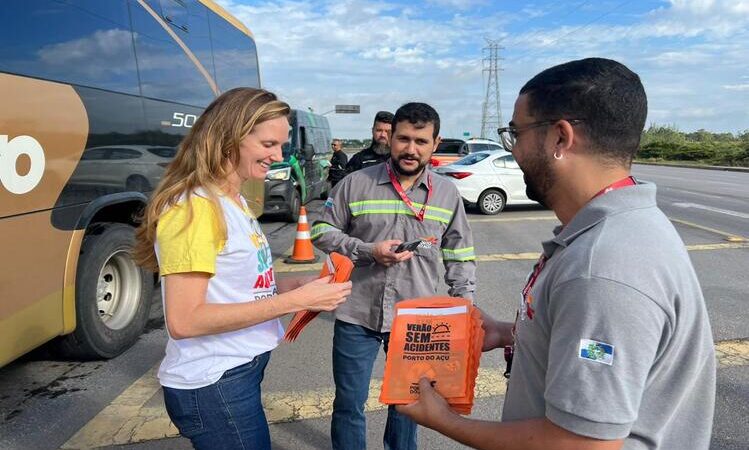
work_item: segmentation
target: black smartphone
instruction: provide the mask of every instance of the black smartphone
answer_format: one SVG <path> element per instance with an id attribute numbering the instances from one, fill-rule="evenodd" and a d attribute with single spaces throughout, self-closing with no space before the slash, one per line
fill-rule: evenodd
<path id="1" fill-rule="evenodd" d="M 395 253 L 399 253 L 405 251 L 415 251 L 421 243 L 423 241 L 420 239 L 416 240 L 402 243 L 396 247 L 394 251 Z"/>

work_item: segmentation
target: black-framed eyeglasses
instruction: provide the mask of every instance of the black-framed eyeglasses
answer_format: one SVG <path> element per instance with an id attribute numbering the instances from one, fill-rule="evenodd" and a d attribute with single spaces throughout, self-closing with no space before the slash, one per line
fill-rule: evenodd
<path id="1" fill-rule="evenodd" d="M 498 128 L 497 132 L 499 136 L 501 144 L 506 151 L 511 152 L 516 142 L 518 136 L 521 131 L 523 131 L 553 124 L 561 120 L 565 120 L 572 125 L 575 125 L 584 121 L 586 119 L 565 119 L 562 118 L 558 119 L 533 122 L 529 124 L 519 127 L 511 126 Z"/>

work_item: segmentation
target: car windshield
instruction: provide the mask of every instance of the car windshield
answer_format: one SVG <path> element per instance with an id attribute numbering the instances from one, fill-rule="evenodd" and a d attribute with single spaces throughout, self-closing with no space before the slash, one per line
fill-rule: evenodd
<path id="1" fill-rule="evenodd" d="M 166 158 L 173 158 L 176 154 L 176 147 L 151 147 L 147 149 L 150 153 L 158 156 Z"/>
<path id="2" fill-rule="evenodd" d="M 469 143 L 468 145 L 470 148 L 471 153 L 481 151 L 488 151 L 501 149 L 501 146 L 497 144 L 483 143 Z"/>
<path id="3" fill-rule="evenodd" d="M 437 154 L 457 154 L 464 142 L 460 141 L 449 141 L 445 140 L 440 143 L 434 153 Z"/>
<path id="4" fill-rule="evenodd" d="M 466 156 L 451 164 L 454 165 L 472 165 L 477 163 L 483 160 L 490 155 L 487 153 L 474 153 Z"/>

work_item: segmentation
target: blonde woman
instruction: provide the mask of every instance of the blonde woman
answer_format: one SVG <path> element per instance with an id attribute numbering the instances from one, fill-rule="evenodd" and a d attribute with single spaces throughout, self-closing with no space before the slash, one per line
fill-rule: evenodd
<path id="1" fill-rule="evenodd" d="M 283 329 L 278 317 L 302 310 L 331 311 L 343 302 L 351 289 L 351 283 L 328 284 L 329 280 L 275 279 L 268 241 L 240 193 L 240 184 L 249 179 L 263 180 L 271 163 L 282 160 L 282 145 L 288 140 L 290 107 L 268 91 L 249 88 L 237 88 L 222 94 L 204 112 L 180 145 L 176 156 L 153 195 L 137 232 L 136 257 L 140 264 L 158 271 L 162 279 L 162 296 L 169 340 L 158 374 L 169 416 L 184 437 L 189 438 L 196 449 L 270 449 L 270 436 L 260 397 L 260 385 L 270 354 L 282 338 Z"/>

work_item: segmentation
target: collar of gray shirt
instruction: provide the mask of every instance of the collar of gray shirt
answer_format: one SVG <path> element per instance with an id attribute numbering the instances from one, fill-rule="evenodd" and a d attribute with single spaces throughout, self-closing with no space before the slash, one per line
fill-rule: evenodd
<path id="1" fill-rule="evenodd" d="M 386 184 L 390 184 L 390 178 L 387 171 L 385 164 L 392 164 L 392 158 L 381 165 L 380 170 L 377 181 L 378 185 Z M 428 175 L 429 169 L 425 167 L 418 179 L 414 182 L 413 186 L 420 186 L 427 190 L 428 190 Z M 398 172 L 394 170 L 396 177 Z"/>
<path id="2" fill-rule="evenodd" d="M 654 183 L 643 182 L 638 180 L 636 185 L 614 190 L 593 199 L 584 206 L 573 218 L 567 226 L 557 226 L 554 231 L 555 237 L 542 243 L 545 256 L 549 259 L 558 247 L 566 247 L 580 236 L 608 217 L 619 213 L 636 209 L 656 206 L 656 187 Z"/>

